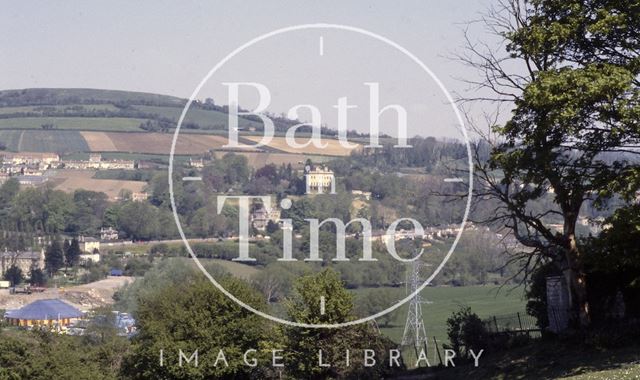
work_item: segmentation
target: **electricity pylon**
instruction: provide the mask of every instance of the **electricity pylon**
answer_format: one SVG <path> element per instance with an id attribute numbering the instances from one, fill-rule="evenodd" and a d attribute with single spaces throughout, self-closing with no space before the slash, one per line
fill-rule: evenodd
<path id="1" fill-rule="evenodd" d="M 401 346 L 413 346 L 416 352 L 422 349 L 427 350 L 428 340 L 422 314 L 422 304 L 429 302 L 423 300 L 421 294 L 418 293 L 410 300 Z M 407 273 L 406 278 L 406 286 L 407 294 L 411 294 L 417 291 L 423 283 L 421 279 L 420 270 L 424 265 L 416 260 L 412 264 Z"/>

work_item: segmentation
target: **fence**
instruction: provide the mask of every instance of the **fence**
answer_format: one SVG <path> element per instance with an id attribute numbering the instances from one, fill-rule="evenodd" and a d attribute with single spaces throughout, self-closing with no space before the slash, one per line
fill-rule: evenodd
<path id="1" fill-rule="evenodd" d="M 505 337 L 523 335 L 533 338 L 541 336 L 541 329 L 537 326 L 535 318 L 524 312 L 517 312 L 517 313 L 498 315 L 487 318 L 482 320 L 484 327 L 489 334 L 495 337 Z M 440 341 L 434 336 L 422 343 L 421 347 L 406 346 L 403 355 L 404 359 L 409 363 L 415 363 L 420 350 L 424 350 L 431 365 L 440 365 L 444 364 L 445 356 L 445 349 L 450 348 L 448 341 Z"/>
<path id="2" fill-rule="evenodd" d="M 517 313 L 494 316 L 483 320 L 483 324 L 488 332 L 494 334 L 506 334 L 510 335 L 525 334 L 529 335 L 541 333 L 541 329 L 537 326 L 535 318 L 525 313 L 516 312 Z"/>

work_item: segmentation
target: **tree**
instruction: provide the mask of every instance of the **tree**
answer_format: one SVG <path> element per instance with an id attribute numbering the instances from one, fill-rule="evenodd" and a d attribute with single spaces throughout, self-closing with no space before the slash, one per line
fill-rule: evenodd
<path id="1" fill-rule="evenodd" d="M 332 329 L 308 329 L 288 326 L 283 328 L 286 337 L 287 353 L 285 359 L 288 363 L 287 368 L 293 378 L 315 379 L 336 378 L 380 378 L 399 368 L 389 366 L 389 349 L 395 347 L 394 343 L 382 336 L 369 324 L 360 324 L 354 326 Z M 285 303 L 290 320 L 310 324 L 335 324 L 354 320 L 352 295 L 345 289 L 336 272 L 329 268 L 319 273 L 300 277 L 294 285 L 294 295 Z M 376 364 L 371 367 L 364 367 L 362 353 L 364 349 L 373 349 L 376 355 Z M 319 350 L 323 350 L 323 363 L 334 363 L 331 367 L 318 367 Z M 344 366 L 344 356 L 347 349 L 353 354 L 350 366 Z M 325 296 L 325 311 L 321 311 L 320 296 Z"/>
<path id="2" fill-rule="evenodd" d="M 78 238 L 73 238 L 67 247 L 65 251 L 65 260 L 67 264 L 73 267 L 77 265 L 79 261 L 80 256 L 82 252 L 80 248 Z"/>
<path id="3" fill-rule="evenodd" d="M 158 213 L 156 208 L 145 202 L 135 202 L 131 201 L 124 204 L 119 211 L 118 220 L 117 224 L 128 236 L 135 240 L 148 240 L 153 238 L 157 232 L 158 229 L 157 220 Z"/>
<path id="4" fill-rule="evenodd" d="M 189 277 L 181 277 L 167 286 L 162 286 L 152 289 L 144 289 L 144 297 L 137 298 L 136 320 L 140 333 L 133 338 L 131 355 L 127 357 L 122 369 L 122 377 L 127 378 L 215 379 L 266 378 L 269 368 L 263 365 L 252 368 L 243 363 L 242 354 L 250 349 L 259 349 L 253 356 L 261 363 L 269 363 L 265 350 L 278 347 L 277 334 L 263 318 L 242 308 L 216 289 L 202 276 L 194 276 L 191 270 Z M 241 280 L 225 277 L 220 280 L 224 287 L 244 301 L 263 311 L 265 306 L 257 293 Z M 198 367 L 191 364 L 178 365 L 179 355 L 181 349 L 189 358 L 197 349 L 199 354 Z M 222 348 L 229 366 L 221 362 L 213 366 Z M 158 356 L 161 349 L 164 350 L 165 365 L 159 363 Z"/>
<path id="5" fill-rule="evenodd" d="M 103 344 L 87 344 L 85 339 L 35 329 L 31 332 L 11 333 L 7 331 L 0 331 L 0 379 L 31 379 L 35 380 L 58 379 L 84 379 L 109 380 L 118 378 L 119 363 L 127 349 L 128 343 L 125 337 Z"/>
<path id="6" fill-rule="evenodd" d="M 458 311 L 454 312 L 447 320 L 447 332 L 452 348 L 458 356 L 462 356 L 468 358 L 471 350 L 478 352 L 486 347 L 488 338 L 488 333 L 482 321 L 477 314 L 473 313 L 469 307 L 461 307 Z"/>
<path id="7" fill-rule="evenodd" d="M 46 275 L 40 268 L 36 267 L 32 267 L 30 270 L 29 277 L 29 281 L 31 285 L 41 286 L 45 284 L 46 284 L 47 280 Z"/>
<path id="8" fill-rule="evenodd" d="M 380 287 L 382 288 L 369 289 L 359 294 L 357 305 L 358 310 L 360 315 L 364 317 L 366 316 L 375 314 L 390 307 L 399 298 L 394 296 L 393 289 Z M 396 316 L 396 313 L 388 313 L 382 316 L 377 319 L 383 327 L 389 327 Z"/>
<path id="9" fill-rule="evenodd" d="M 24 279 L 22 271 L 19 267 L 18 267 L 14 265 L 7 269 L 4 275 L 4 279 L 11 282 L 12 285 L 16 285 L 20 284 L 23 280 Z"/>
<path id="10" fill-rule="evenodd" d="M 265 178 L 269 180 L 273 185 L 277 185 L 280 180 L 277 168 L 274 164 L 270 164 L 257 169 L 254 175 L 254 178 Z"/>
<path id="11" fill-rule="evenodd" d="M 65 270 L 67 269 L 69 265 L 68 254 L 70 243 L 68 239 L 64 239 L 63 243 L 63 247 L 62 247 L 65 258 Z"/>
<path id="12" fill-rule="evenodd" d="M 10 202 L 12 202 L 18 193 L 20 189 L 20 185 L 19 181 L 15 178 L 10 178 L 4 182 L 0 188 L 0 203 L 3 208 L 9 206 Z"/>
<path id="13" fill-rule="evenodd" d="M 550 260 L 563 267 L 571 292 L 576 318 L 583 327 L 590 324 L 584 254 L 576 233 L 577 219 L 585 200 L 603 201 L 615 195 L 615 183 L 629 184 L 632 177 L 637 176 L 638 166 L 628 162 L 623 154 L 636 154 L 633 148 L 640 145 L 640 86 L 637 56 L 640 45 L 640 15 L 630 3 L 608 0 L 565 1 L 543 0 L 529 1 L 507 0 L 497 9 L 492 9 L 483 20 L 505 41 L 506 56 L 501 55 L 469 40 L 468 54 L 460 57 L 462 61 L 477 68 L 484 79 L 473 82 L 481 93 L 470 99 L 502 104 L 509 103 L 515 106 L 510 119 L 501 126 L 496 126 L 495 117 L 489 119 L 490 134 L 476 128 L 491 147 L 489 160 L 482 160 L 479 143 L 475 148 L 477 190 L 476 199 L 497 201 L 497 208 L 483 221 L 507 227 L 524 248 L 512 259 L 521 263 L 522 271 L 527 275 L 536 267 Z M 551 196 L 555 206 L 548 209 L 535 208 L 535 203 Z M 562 231 L 556 231 L 548 225 L 553 221 L 563 223 Z M 519 69 L 515 72 L 508 71 L 514 67 Z"/>
<path id="14" fill-rule="evenodd" d="M 586 262 L 587 274 L 591 286 L 589 295 L 594 317 L 599 322 L 606 320 L 612 315 L 612 311 L 617 308 L 616 299 L 622 295 L 624 302 L 624 314 L 628 319 L 638 318 L 640 314 L 640 263 L 640 203 L 618 208 L 614 214 L 604 221 L 605 229 L 597 236 L 587 238 Z"/>
<path id="15" fill-rule="evenodd" d="M 278 223 L 275 222 L 271 220 L 270 219 L 267 223 L 266 230 L 267 234 L 271 235 L 279 231 L 280 229 Z"/>
<path id="16" fill-rule="evenodd" d="M 45 250 L 45 267 L 49 273 L 50 276 L 53 276 L 58 270 L 64 266 L 65 261 L 63 249 L 61 244 L 58 239 L 54 239 L 49 247 Z"/>

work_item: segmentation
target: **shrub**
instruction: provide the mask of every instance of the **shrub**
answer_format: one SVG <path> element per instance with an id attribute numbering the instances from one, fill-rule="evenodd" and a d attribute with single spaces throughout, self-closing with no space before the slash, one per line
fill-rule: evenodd
<path id="1" fill-rule="evenodd" d="M 477 314 L 473 313 L 469 307 L 461 307 L 459 311 L 454 312 L 451 317 L 447 319 L 447 332 L 452 348 L 458 356 L 469 358 L 469 350 L 477 352 L 481 349 L 486 348 L 489 337 L 489 335 L 483 323 Z"/>

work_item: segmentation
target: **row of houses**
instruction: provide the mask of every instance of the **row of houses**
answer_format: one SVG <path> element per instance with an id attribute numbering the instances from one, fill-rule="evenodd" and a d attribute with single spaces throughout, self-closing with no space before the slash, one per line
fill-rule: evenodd
<path id="1" fill-rule="evenodd" d="M 92 170 L 118 169 L 129 170 L 135 169 L 135 162 L 132 160 L 103 160 L 101 154 L 90 154 L 89 160 L 65 160 L 61 161 L 65 169 Z"/>
<path id="2" fill-rule="evenodd" d="M 61 168 L 87 170 L 116 169 L 132 170 L 136 168 L 134 160 L 105 160 L 100 153 L 91 153 L 88 160 L 61 160 L 58 154 L 54 153 L 26 152 L 14 153 L 6 152 L 2 154 L 3 161 L 0 168 L 0 172 L 9 175 L 30 175 L 39 176 L 43 175 L 46 170 L 50 169 Z"/>
<path id="3" fill-rule="evenodd" d="M 32 176 L 37 177 L 42 177 L 46 170 L 57 168 L 61 163 L 59 155 L 54 153 L 26 152 L 16 153 L 4 152 L 2 155 L 2 165 L 0 168 L 0 173 L 3 177 L 14 176 L 21 176 L 28 177 Z"/>

